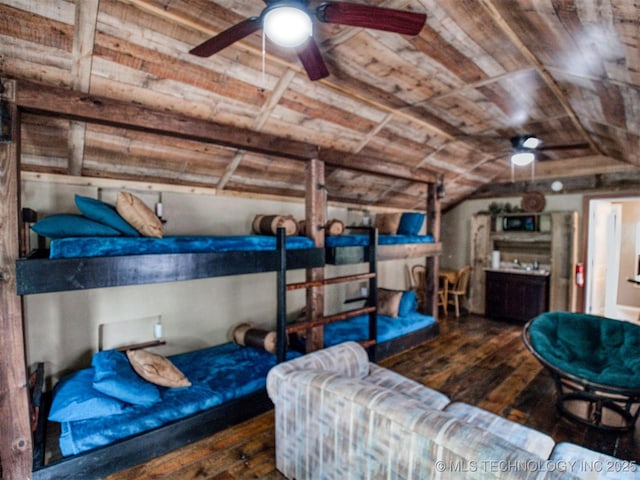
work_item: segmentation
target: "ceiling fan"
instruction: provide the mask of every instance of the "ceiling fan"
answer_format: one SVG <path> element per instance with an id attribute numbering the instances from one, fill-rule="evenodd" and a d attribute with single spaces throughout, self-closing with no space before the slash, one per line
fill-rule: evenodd
<path id="1" fill-rule="evenodd" d="M 280 46 L 295 48 L 297 55 L 311 80 L 317 80 L 327 77 L 329 73 L 316 42 L 312 36 L 312 16 L 321 22 L 382 30 L 407 35 L 418 35 L 426 20 L 425 14 L 365 5 L 331 1 L 322 3 L 312 11 L 308 7 L 309 0 L 264 0 L 267 5 L 260 15 L 248 18 L 242 21 L 190 50 L 191 54 L 203 57 L 207 57 L 216 53 L 262 28 L 269 39 Z"/>
<path id="2" fill-rule="evenodd" d="M 513 150 L 510 160 L 512 165 L 521 166 L 525 166 L 530 164 L 535 160 L 544 160 L 549 158 L 541 152 L 547 151 L 568 150 L 584 149 L 590 146 L 586 143 L 582 143 L 558 145 L 544 145 L 542 141 L 537 137 L 533 135 L 517 135 L 510 139 Z"/>

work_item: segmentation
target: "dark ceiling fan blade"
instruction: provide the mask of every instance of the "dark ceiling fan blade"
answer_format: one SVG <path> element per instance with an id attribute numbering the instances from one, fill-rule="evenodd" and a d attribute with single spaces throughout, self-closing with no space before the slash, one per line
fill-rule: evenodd
<path id="1" fill-rule="evenodd" d="M 329 72 L 323 59 L 320 51 L 314 39 L 310 38 L 304 45 L 296 50 L 297 54 L 309 77 L 313 81 L 318 80 L 329 76 Z"/>
<path id="2" fill-rule="evenodd" d="M 580 143 L 576 144 L 551 145 L 538 147 L 537 150 L 543 151 L 558 150 L 570 150 L 585 149 L 591 146 L 587 143 Z"/>
<path id="3" fill-rule="evenodd" d="M 260 17 L 251 17 L 242 21 L 190 50 L 189 53 L 202 57 L 207 57 L 212 55 L 241 39 L 260 29 L 261 25 Z"/>
<path id="4" fill-rule="evenodd" d="M 387 31 L 407 35 L 417 35 L 424 26 L 426 19 L 425 14 L 350 3 L 338 2 L 326 2 L 317 7 L 316 16 L 321 22 L 347 25 Z"/>

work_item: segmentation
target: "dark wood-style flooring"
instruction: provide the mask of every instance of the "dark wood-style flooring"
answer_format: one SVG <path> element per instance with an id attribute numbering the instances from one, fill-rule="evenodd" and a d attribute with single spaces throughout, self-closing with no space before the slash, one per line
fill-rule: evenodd
<path id="1" fill-rule="evenodd" d="M 469 315 L 456 319 L 451 318 L 441 321 L 441 332 L 439 336 L 410 350 L 383 360 L 381 365 L 447 394 L 450 398 L 482 407 L 517 422 L 540 430 L 552 436 L 556 442 L 568 441 L 627 460 L 640 461 L 640 429 L 624 434 L 608 433 L 573 423 L 559 416 L 554 405 L 554 387 L 550 377 L 526 349 L 521 339 L 521 326 L 488 320 L 482 317 Z M 271 411 L 203 440 L 143 464 L 110 476 L 108 480 L 181 479 L 247 479 L 251 478 L 278 479 L 285 478 L 275 470 L 274 459 L 275 445 L 273 412 Z"/>

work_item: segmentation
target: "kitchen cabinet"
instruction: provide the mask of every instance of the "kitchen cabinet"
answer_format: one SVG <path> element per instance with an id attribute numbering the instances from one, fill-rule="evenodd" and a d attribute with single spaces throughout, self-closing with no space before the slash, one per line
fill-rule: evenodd
<path id="1" fill-rule="evenodd" d="M 485 284 L 486 290 L 485 306 L 486 310 L 485 315 L 490 318 L 520 322 L 524 323 L 530 319 L 548 310 L 549 304 L 549 276 L 535 273 L 518 273 L 487 270 L 485 274 L 486 278 Z"/>
<path id="2" fill-rule="evenodd" d="M 516 259 L 523 264 L 532 264 L 535 260 L 541 265 L 546 265 L 550 273 L 547 279 L 548 287 L 548 309 L 556 311 L 577 311 L 577 289 L 575 283 L 575 265 L 577 261 L 577 232 L 578 214 L 573 211 L 556 211 L 537 214 L 545 219 L 535 223 L 546 225 L 543 231 L 506 231 L 495 228 L 501 224 L 502 215 L 493 215 L 481 213 L 473 215 L 471 221 L 470 256 L 472 271 L 468 305 L 471 313 L 485 314 L 486 288 L 485 270 L 491 267 L 491 252 L 498 249 L 501 253 L 502 264 L 512 264 Z"/>

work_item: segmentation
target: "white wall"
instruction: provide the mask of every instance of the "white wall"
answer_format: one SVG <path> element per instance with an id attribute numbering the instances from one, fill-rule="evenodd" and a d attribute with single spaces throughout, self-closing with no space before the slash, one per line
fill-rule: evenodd
<path id="1" fill-rule="evenodd" d="M 640 288 L 637 286 L 628 282 L 627 279 L 636 275 L 636 271 L 638 259 L 638 254 L 636 250 L 638 227 L 640 223 L 640 201 L 625 201 L 621 203 L 622 211 L 621 234 L 621 244 L 618 297 L 618 302 L 620 305 L 637 308 L 640 307 Z"/>
<path id="2" fill-rule="evenodd" d="M 248 321 L 259 327 L 274 328 L 276 315 L 275 272 L 159 284 L 121 287 L 25 296 L 25 309 L 28 364 L 45 360 L 47 373 L 55 377 L 62 373 L 89 365 L 93 353 L 98 350 L 100 325 L 124 343 L 130 340 L 141 341 L 135 336 L 141 325 L 148 325 L 148 341 L 153 339 L 153 323 L 160 317 L 168 344 L 155 350 L 163 354 L 172 354 L 227 342 L 233 326 Z M 166 235 L 202 234 L 221 235 L 241 235 L 250 233 L 251 223 L 256 214 L 291 214 L 298 219 L 304 218 L 304 204 L 300 203 L 217 195 L 202 195 L 164 192 L 162 196 Z M 96 198 L 114 204 L 117 190 L 99 190 L 94 187 L 65 185 L 35 181 L 22 181 L 22 206 L 34 209 L 42 215 L 65 212 L 78 213 L 72 200 L 75 193 Z M 379 286 L 400 289 L 407 288 L 405 261 L 379 262 Z M 326 286 L 326 311 L 331 313 L 355 307 L 344 305 L 346 286 Z M 287 293 L 288 315 L 295 316 L 305 303 L 304 291 Z M 326 276 L 330 277 L 367 270 L 365 265 L 326 268 Z M 159 198 L 158 192 L 131 191 L 152 207 Z M 328 217 L 346 221 L 347 208 L 329 207 Z M 304 270 L 288 273 L 289 282 L 304 282 Z"/>
<path id="3" fill-rule="evenodd" d="M 441 257 L 441 268 L 452 269 L 458 269 L 465 265 L 470 263 L 470 224 L 472 215 L 481 211 L 488 211 L 488 207 L 492 202 L 509 203 L 513 206 L 520 206 L 521 197 L 500 197 L 465 201 L 442 216 L 441 233 L 441 238 L 443 245 L 443 253 Z M 579 230 L 581 225 L 583 194 L 547 194 L 544 211 L 577 211 L 579 215 Z M 580 230 L 578 234 L 580 239 Z"/>

